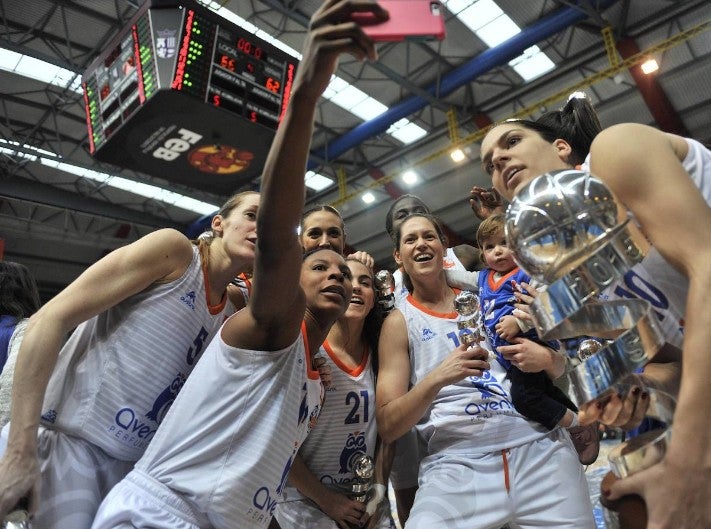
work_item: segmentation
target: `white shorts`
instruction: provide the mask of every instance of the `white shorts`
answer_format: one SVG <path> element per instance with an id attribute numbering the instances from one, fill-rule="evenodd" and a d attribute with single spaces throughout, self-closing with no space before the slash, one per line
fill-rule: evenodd
<path id="1" fill-rule="evenodd" d="M 418 485 L 418 475 L 420 463 L 426 452 L 426 447 L 414 428 L 408 432 L 396 441 L 395 446 L 395 454 L 389 479 L 392 484 L 394 490 L 399 490 L 411 488 L 416 488 Z"/>
<path id="2" fill-rule="evenodd" d="M 133 470 L 119 484 L 114 487 L 101 504 L 91 529 L 210 529 L 212 525 L 203 514 L 198 513 L 171 489 L 142 472 Z"/>
<path id="3" fill-rule="evenodd" d="M 291 500 L 278 503 L 274 513 L 274 518 L 279 524 L 282 529 L 340 529 L 336 522 L 322 511 L 311 501 L 307 499 L 301 500 Z M 390 529 L 392 526 L 387 502 L 382 502 L 380 508 L 373 516 L 381 515 L 380 520 L 376 526 L 376 529 Z"/>
<path id="4" fill-rule="evenodd" d="M 38 510 L 32 521 L 32 529 L 88 529 L 91 525 L 100 503 L 114 485 L 120 481 L 134 466 L 134 462 L 118 460 L 108 455 L 100 448 L 79 438 L 54 430 L 40 427 L 38 434 L 38 453 L 41 475 L 40 498 Z M 4 453 L 9 429 L 8 423 L 0 435 L 0 454 Z"/>
<path id="5" fill-rule="evenodd" d="M 512 449 L 486 454 L 435 454 L 424 459 L 421 465 L 419 488 L 405 529 L 430 529 L 434 527 L 445 527 L 449 529 L 497 529 L 508 522 L 510 529 L 548 528 L 573 529 L 595 529 L 595 525 L 586 479 L 571 441 L 566 432 L 558 427 L 540 439 Z"/>

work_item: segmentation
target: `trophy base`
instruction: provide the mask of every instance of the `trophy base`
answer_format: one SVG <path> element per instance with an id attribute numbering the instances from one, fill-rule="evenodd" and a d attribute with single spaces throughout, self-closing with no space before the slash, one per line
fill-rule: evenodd
<path id="1" fill-rule="evenodd" d="M 647 525 L 647 511 L 645 502 L 639 495 L 631 495 L 625 496 L 617 500 L 608 500 L 605 496 L 605 491 L 609 491 L 610 487 L 619 479 L 613 472 L 609 472 L 603 479 L 600 486 L 601 492 L 600 501 L 603 506 L 608 509 L 616 512 L 618 517 L 619 529 L 645 529 Z"/>

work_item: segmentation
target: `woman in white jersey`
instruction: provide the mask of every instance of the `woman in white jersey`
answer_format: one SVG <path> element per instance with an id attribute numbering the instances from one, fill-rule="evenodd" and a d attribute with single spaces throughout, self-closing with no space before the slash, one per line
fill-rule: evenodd
<path id="1" fill-rule="evenodd" d="M 275 517 L 282 529 L 314 528 L 337 529 L 368 522 L 368 527 L 390 527 L 389 516 L 385 511 L 375 511 L 383 503 L 387 471 L 382 464 L 388 464 L 383 444 L 377 442 L 377 424 L 375 420 L 375 367 L 378 339 L 382 320 L 376 304 L 372 270 L 355 258 L 346 258 L 352 274 L 353 294 L 347 311 L 332 327 L 317 359 L 325 391 L 325 399 L 317 425 L 302 446 L 289 474 L 289 483 L 275 513 Z M 376 472 L 373 477 L 374 488 L 368 505 L 353 498 L 362 494 L 351 494 L 353 484 L 359 483 L 352 466 L 355 460 L 364 453 L 374 459 Z"/>
<path id="2" fill-rule="evenodd" d="M 621 124 L 602 130 L 591 144 L 589 162 L 583 165 L 609 186 L 617 199 L 631 212 L 654 248 L 633 271 L 660 297 L 655 309 L 664 321 L 664 331 L 684 321 L 683 363 L 691 367 L 683 370 L 671 444 L 662 462 L 614 485 L 611 490 L 610 500 L 631 493 L 641 494 L 646 500 L 650 527 L 687 529 L 711 526 L 711 432 L 705 407 L 711 396 L 711 355 L 706 351 L 711 340 L 711 326 L 705 298 L 711 282 L 711 152 L 696 141 L 669 134 L 638 124 Z M 482 141 L 482 161 L 497 191 L 510 201 L 519 189 L 539 174 L 575 166 L 570 155 L 579 153 L 569 135 L 559 129 L 525 121 L 511 121 L 495 126 Z M 587 409 L 591 417 L 607 422 L 628 419 L 633 412 L 634 399 L 614 402 L 605 407 Z M 642 291 L 623 284 L 619 295 L 640 296 Z"/>
<path id="3" fill-rule="evenodd" d="M 398 517 L 403 524 L 407 519 L 417 490 L 419 462 L 422 458 L 421 449 L 416 433 L 412 431 L 399 439 L 395 445 L 395 455 L 390 476 L 396 498 Z M 397 198 L 391 205 L 386 215 L 385 224 L 386 231 L 393 240 L 401 223 L 412 213 L 431 213 L 430 208 L 418 197 L 407 193 Z M 443 260 L 443 267 L 447 270 L 463 270 L 473 271 L 482 268 L 479 249 L 467 244 L 463 244 L 453 247 L 447 247 Z M 402 266 L 393 273 L 395 293 L 395 304 L 396 308 L 407 297 L 408 291 L 403 282 Z"/>
<path id="4" fill-rule="evenodd" d="M 311 363 L 334 321 L 344 313 L 351 299 L 350 270 L 341 255 L 330 249 L 318 249 L 304 256 L 296 232 L 304 196 L 304 176 L 316 105 L 331 76 L 341 53 L 348 52 L 360 59 L 376 58 L 373 44 L 356 24 L 346 22 L 355 7 L 349 2 L 331 0 L 324 3 L 314 15 L 292 91 L 291 101 L 269 152 L 262 175 L 262 190 L 258 220 L 260 229 L 250 298 L 246 308 L 227 320 L 193 372 L 142 458 L 138 461 L 133 471 L 110 492 L 97 513 L 93 528 L 121 527 L 246 529 L 268 527 L 298 449 L 317 419 L 323 395 L 318 373 Z M 380 20 L 387 15 L 374 3 L 359 8 L 373 12 Z"/>
<path id="5" fill-rule="evenodd" d="M 70 527 L 80 529 L 89 527 L 104 495 L 128 472 L 150 442 L 162 418 L 206 346 L 226 317 L 234 312 L 233 304 L 227 299 L 226 288 L 232 278 L 254 265 L 258 193 L 250 192 L 234 195 L 211 221 L 212 235 L 195 243 L 174 229 L 159 230 L 100 259 L 30 319 L 18 356 L 14 380 L 11 422 L 0 438 L 0 451 L 8 443 L 0 464 L 0 519 L 24 496 L 29 496 L 34 528 Z M 66 344 L 66 334 L 76 327 Z"/>
<path id="6" fill-rule="evenodd" d="M 353 295 L 349 309 L 332 328 L 317 357 L 316 362 L 326 387 L 326 397 L 317 429 L 308 438 L 296 459 L 289 478 L 289 485 L 284 492 L 284 502 L 280 503 L 274 516 L 282 528 L 312 526 L 335 527 L 335 524 L 360 523 L 361 519 L 371 524 L 377 524 L 380 512 L 370 521 L 368 517 L 383 499 L 382 494 L 373 494 L 367 505 L 349 498 L 344 492 L 353 481 L 354 476 L 350 464 L 354 457 L 363 453 L 375 458 L 376 468 L 375 482 L 384 486 L 392 457 L 389 446 L 377 443 L 379 448 L 376 454 L 377 427 L 374 415 L 374 391 L 377 348 L 382 316 L 375 302 L 372 268 L 373 258 L 363 251 L 350 254 L 346 259 L 352 273 Z M 346 230 L 340 213 L 330 205 L 316 205 L 303 213 L 299 231 L 302 248 L 307 252 L 317 248 L 331 248 L 340 253 L 346 248 Z M 372 489 L 381 493 L 384 487 Z M 389 518 L 382 518 L 385 525 Z"/>
<path id="7" fill-rule="evenodd" d="M 461 344 L 454 303 L 455 291 L 447 285 L 442 263 L 444 248 L 441 228 L 432 216 L 415 214 L 406 218 L 396 234 L 394 258 L 403 268 L 410 295 L 385 321 L 380 343 L 380 364 L 377 388 L 377 417 L 382 438 L 390 443 L 414 427 L 426 443 L 427 455 L 420 465 L 419 486 L 406 528 L 428 528 L 432 527 L 494 529 L 508 523 L 514 527 L 593 528 L 594 524 L 586 481 L 569 436 L 560 427 L 550 431 L 522 417 L 511 404 L 505 369 L 496 360 L 486 361 L 488 352 L 480 347 Z M 565 370 L 565 358 L 552 352 L 543 363 L 534 367 L 556 378 Z"/>

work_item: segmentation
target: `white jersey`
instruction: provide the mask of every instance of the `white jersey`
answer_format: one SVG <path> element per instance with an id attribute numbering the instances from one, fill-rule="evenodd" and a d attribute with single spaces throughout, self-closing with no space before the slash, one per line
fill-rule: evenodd
<path id="1" fill-rule="evenodd" d="M 324 357 L 331 374 L 330 381 L 324 380 L 325 399 L 320 416 L 320 425 L 314 429 L 304 443 L 299 452 L 310 471 L 326 486 L 348 488 L 354 477 L 351 467 L 354 457 L 360 454 L 366 454 L 374 457 L 377 434 L 377 425 L 375 419 L 375 383 L 371 365 L 371 356 L 366 348 L 360 365 L 350 369 L 337 358 L 326 340 L 318 353 Z M 284 500 L 302 499 L 304 497 L 293 487 L 287 486 L 284 495 Z"/>
<path id="2" fill-rule="evenodd" d="M 409 294 L 409 292 L 404 284 L 402 269 L 397 269 L 393 274 L 395 298 L 395 307 L 398 308 Z M 459 270 L 466 271 L 466 269 L 456 255 L 453 248 L 447 248 L 443 260 L 443 270 Z"/>
<path id="3" fill-rule="evenodd" d="M 12 389 L 15 367 L 20 347 L 29 319 L 30 318 L 22 318 L 17 323 L 8 343 L 8 353 L 7 360 L 4 367 L 0 371 L 0 429 L 10 420 Z"/>
<path id="4" fill-rule="evenodd" d="M 96 445 L 114 458 L 129 461 L 138 460 L 153 437 L 157 428 L 204 349 L 233 309 L 224 296 L 218 306 L 208 306 L 205 286 L 207 279 L 198 248 L 194 246 L 192 261 L 181 278 L 162 284 L 154 284 L 78 326 L 62 349 L 46 392 L 41 423 L 47 428 L 60 430 Z"/>
<path id="5" fill-rule="evenodd" d="M 547 431 L 539 424 L 526 419 L 515 410 L 510 398 L 510 382 L 506 377 L 506 370 L 494 359 L 489 368 L 481 377 L 468 377 L 457 383 L 446 386 L 439 392 L 416 428 L 427 444 L 428 454 L 444 452 L 486 453 L 514 447 L 545 437 Z M 407 324 L 411 373 L 410 382 L 414 386 L 442 362 L 460 344 L 456 313 L 437 313 L 419 304 L 412 296 L 408 296 L 400 308 Z"/>
<path id="6" fill-rule="evenodd" d="M 268 527 L 294 457 L 310 429 L 316 424 L 323 397 L 323 391 L 318 372 L 312 369 L 305 329 L 303 325 L 301 334 L 293 344 L 279 351 L 251 351 L 228 346 L 219 334 L 209 346 L 166 417 L 145 454 L 134 467 L 174 491 L 197 512 L 206 514 L 215 529 L 235 528 L 246 529 Z"/>
<path id="7" fill-rule="evenodd" d="M 656 249 L 652 248 L 642 262 L 634 266 L 623 278 L 603 293 L 602 299 L 640 298 L 650 302 L 656 314 L 668 342 L 678 347 L 682 346 L 685 308 L 688 291 L 688 280 L 663 258 Z M 711 205 L 711 152 L 698 142 L 687 138 L 688 152 L 682 164 L 692 180 L 708 204 Z M 589 158 L 582 167 L 589 172 Z"/>

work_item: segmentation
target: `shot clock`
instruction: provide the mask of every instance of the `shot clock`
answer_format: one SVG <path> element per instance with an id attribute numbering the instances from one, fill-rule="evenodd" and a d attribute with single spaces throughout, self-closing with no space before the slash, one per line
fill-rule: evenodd
<path id="1" fill-rule="evenodd" d="M 239 26 L 230 22 L 193 0 L 148 0 L 85 72 L 83 80 L 90 151 L 97 159 L 223 195 L 229 194 L 259 175 L 274 134 L 286 110 L 298 60 Z"/>

